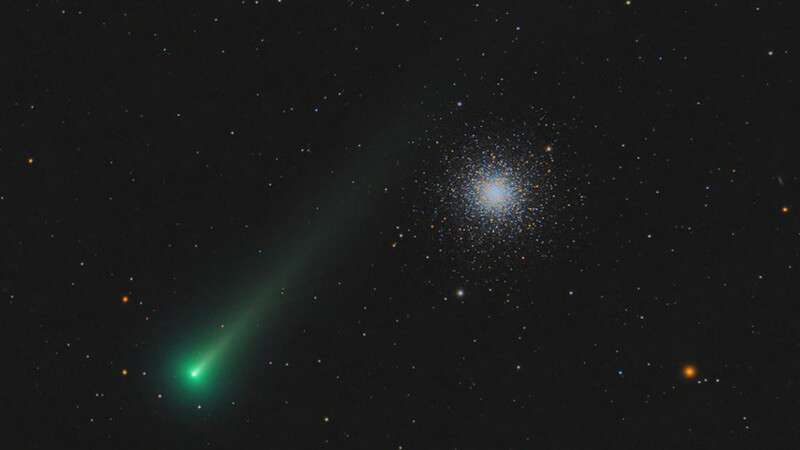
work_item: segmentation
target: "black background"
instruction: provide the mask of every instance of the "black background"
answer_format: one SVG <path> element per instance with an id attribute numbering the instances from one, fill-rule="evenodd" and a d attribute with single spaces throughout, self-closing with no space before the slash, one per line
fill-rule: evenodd
<path id="1" fill-rule="evenodd" d="M 10 349 L 2 398 L 11 448 L 665 448 L 791 448 L 798 435 L 797 248 L 795 125 L 794 17 L 783 2 L 391 2 L 25 2 L 4 7 L 6 45 L 0 130 L 3 324 Z M 580 226 L 554 241 L 577 242 L 563 256 L 530 260 L 513 272 L 480 273 L 446 268 L 431 253 L 453 251 L 430 235 L 420 184 L 435 179 L 435 151 L 420 145 L 434 118 L 446 117 L 452 134 L 462 133 L 458 124 L 489 117 L 516 120 L 533 106 L 568 126 L 559 131 L 584 205 L 571 213 Z M 262 284 L 304 241 L 316 245 L 303 268 L 286 280 L 284 299 L 231 360 L 230 375 L 200 410 L 165 379 L 174 347 L 248 300 L 241 286 Z M 681 378 L 684 364 L 697 366 L 697 379 Z"/>

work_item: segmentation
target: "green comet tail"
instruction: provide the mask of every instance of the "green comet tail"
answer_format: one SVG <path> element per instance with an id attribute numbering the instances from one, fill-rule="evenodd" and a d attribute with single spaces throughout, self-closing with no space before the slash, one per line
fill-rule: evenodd
<path id="1" fill-rule="evenodd" d="M 227 360 L 235 353 L 232 344 L 243 337 L 246 328 L 253 326 L 248 323 L 249 314 L 243 314 L 236 323 L 224 328 L 216 328 L 208 335 L 201 338 L 201 342 L 206 341 L 205 345 L 201 344 L 200 347 L 205 349 L 199 351 L 195 350 L 178 361 L 174 378 L 186 393 L 192 393 L 205 398 L 211 394 L 212 389 L 216 392 L 216 386 L 223 375 Z"/>
<path id="2" fill-rule="evenodd" d="M 187 387 L 194 388 L 198 387 L 201 383 L 205 381 L 206 377 L 206 371 L 203 370 L 202 364 L 194 363 L 185 364 L 184 373 L 184 381 Z"/>
<path id="3" fill-rule="evenodd" d="M 216 357 L 209 358 L 209 356 L 217 356 L 211 352 L 198 358 L 194 358 L 183 361 L 178 368 L 179 373 L 175 379 L 186 393 L 193 393 L 205 397 L 212 385 L 219 375 L 217 367 L 218 366 Z"/>
<path id="4" fill-rule="evenodd" d="M 199 382 L 202 378 L 201 376 L 202 372 L 200 368 L 193 368 L 188 371 L 189 380 L 192 382 Z"/>
<path id="5" fill-rule="evenodd" d="M 298 230 L 292 228 L 285 231 L 292 234 L 274 243 L 269 261 L 260 258 L 250 263 L 255 269 L 240 282 L 236 291 L 224 294 L 232 301 L 237 299 L 238 306 L 224 316 L 214 315 L 216 323 L 186 338 L 174 351 L 181 357 L 169 359 L 169 379 L 189 399 L 206 401 L 221 396 L 225 386 L 235 386 L 236 372 L 241 372 L 240 364 L 234 363 L 234 357 L 245 350 L 250 335 L 271 325 L 286 302 L 285 289 L 289 286 L 302 286 L 308 284 L 306 277 L 313 264 L 314 274 L 322 268 L 333 267 L 338 260 L 333 258 L 320 259 L 321 255 L 341 254 L 345 242 L 358 237 L 359 223 L 372 213 L 365 205 L 365 187 L 386 184 L 387 179 L 398 174 L 399 160 L 409 145 L 397 143 L 408 142 L 410 122 L 406 120 L 392 123 L 391 127 L 370 141 L 370 148 L 379 149 L 353 167 L 351 176 L 338 176 L 337 180 L 359 179 L 359 183 L 324 183 L 320 204 L 326 205 L 316 213 L 314 221 Z M 404 108 L 403 117 L 409 115 Z"/>

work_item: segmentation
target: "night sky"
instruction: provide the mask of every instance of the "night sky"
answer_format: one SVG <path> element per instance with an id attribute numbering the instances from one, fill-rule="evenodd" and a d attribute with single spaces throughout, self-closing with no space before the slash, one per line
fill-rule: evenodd
<path id="1" fill-rule="evenodd" d="M 1 295 L 6 346 L 2 400 L 5 449 L 756 449 L 790 449 L 800 438 L 800 322 L 797 312 L 800 236 L 796 135 L 796 17 L 789 2 L 375 1 L 250 0 L 177 2 L 19 2 L 8 15 L 0 128 Z"/>

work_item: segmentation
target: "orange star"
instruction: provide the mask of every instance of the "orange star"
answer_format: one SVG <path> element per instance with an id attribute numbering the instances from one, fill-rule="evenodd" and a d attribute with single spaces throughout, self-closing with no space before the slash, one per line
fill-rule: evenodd
<path id="1" fill-rule="evenodd" d="M 128 303 L 129 301 L 129 296 L 127 295 L 123 295 L 121 298 L 122 303 Z"/>
<path id="2" fill-rule="evenodd" d="M 28 157 L 26 161 L 28 165 L 32 165 L 35 161 L 36 160 L 32 157 Z"/>
<path id="3" fill-rule="evenodd" d="M 682 372 L 683 377 L 688 380 L 693 379 L 697 376 L 697 370 L 695 366 L 690 364 L 688 364 L 683 367 Z"/>
<path id="4" fill-rule="evenodd" d="M 790 212 L 790 208 L 788 206 L 784 206 L 779 210 L 784 214 L 788 214 Z"/>

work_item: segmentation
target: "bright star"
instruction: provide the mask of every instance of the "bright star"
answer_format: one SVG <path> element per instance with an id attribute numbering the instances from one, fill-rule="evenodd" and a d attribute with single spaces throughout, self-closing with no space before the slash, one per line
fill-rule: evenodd
<path id="1" fill-rule="evenodd" d="M 697 370 L 695 366 L 690 364 L 688 364 L 683 367 L 682 372 L 683 377 L 688 380 L 693 379 L 697 376 Z"/>

